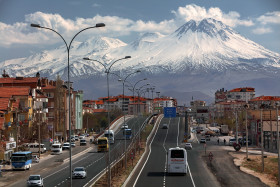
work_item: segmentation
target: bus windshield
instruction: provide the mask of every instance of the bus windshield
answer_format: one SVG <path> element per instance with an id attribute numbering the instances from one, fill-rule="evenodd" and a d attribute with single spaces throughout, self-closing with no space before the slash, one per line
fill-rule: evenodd
<path id="1" fill-rule="evenodd" d="M 107 140 L 98 140 L 98 144 L 100 145 L 101 144 L 107 144 Z"/>
<path id="2" fill-rule="evenodd" d="M 108 133 L 103 135 L 108 138 L 110 137 L 113 137 L 113 134 L 110 133 L 109 135 Z"/>
<path id="3" fill-rule="evenodd" d="M 184 154 L 183 150 L 172 150 L 171 153 L 171 158 L 184 158 Z"/>
<path id="4" fill-rule="evenodd" d="M 12 156 L 11 159 L 12 162 L 25 162 L 27 160 L 26 156 Z"/>

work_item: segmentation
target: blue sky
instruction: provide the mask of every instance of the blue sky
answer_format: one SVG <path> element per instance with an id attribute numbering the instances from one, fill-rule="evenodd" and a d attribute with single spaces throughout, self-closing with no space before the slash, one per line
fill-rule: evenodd
<path id="1" fill-rule="evenodd" d="M 38 23 L 44 26 L 52 28 L 57 31 L 69 42 L 74 35 L 80 30 L 100 22 L 104 22 L 107 26 L 104 28 L 91 30 L 79 35 L 75 40 L 83 41 L 93 36 L 104 36 L 118 38 L 128 43 L 137 39 L 142 34 L 146 32 L 160 32 L 163 34 L 170 34 L 180 26 L 191 19 L 199 20 L 205 18 L 211 17 L 221 21 L 230 26 L 244 36 L 272 51 L 280 53 L 280 0 L 171 0 L 143 0 L 139 1 L 131 0 L 31 0 L 0 0 L 0 62 L 5 60 L 28 56 L 41 51 L 63 45 L 62 41 L 55 34 L 45 31 L 29 27 L 30 23 Z"/>

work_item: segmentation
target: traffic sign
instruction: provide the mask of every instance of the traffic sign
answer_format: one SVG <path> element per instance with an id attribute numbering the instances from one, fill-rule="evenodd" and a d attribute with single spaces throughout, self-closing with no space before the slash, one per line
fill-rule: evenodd
<path id="1" fill-rule="evenodd" d="M 164 107 L 164 117 L 167 118 L 172 118 L 176 117 L 176 107 Z"/>

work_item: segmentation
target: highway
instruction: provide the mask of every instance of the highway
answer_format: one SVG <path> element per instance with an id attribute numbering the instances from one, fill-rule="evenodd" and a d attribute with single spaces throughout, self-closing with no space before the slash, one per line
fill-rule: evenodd
<path id="1" fill-rule="evenodd" d="M 151 151 L 146 161 L 137 176 L 134 182 L 133 186 L 137 187 L 152 186 L 215 186 L 220 186 L 214 175 L 208 170 L 200 155 L 204 148 L 201 144 L 197 143 L 193 143 L 193 150 L 188 151 L 188 173 L 185 175 L 171 175 L 167 173 L 167 155 L 166 153 L 169 148 L 178 146 L 183 148 L 183 144 L 182 142 L 184 134 L 184 122 L 183 118 L 178 117 L 174 118 L 163 118 L 155 134 L 151 143 Z M 169 124 L 169 129 L 162 129 L 162 125 L 165 123 Z"/>
<path id="2" fill-rule="evenodd" d="M 44 179 L 44 186 L 48 187 L 61 186 L 69 186 L 70 182 L 69 173 L 69 163 L 68 159 L 69 155 L 68 151 L 63 151 L 63 154 L 59 155 L 48 155 L 52 158 L 50 158 L 41 163 L 37 164 L 33 164 L 32 168 L 28 171 L 12 171 L 8 172 L 12 175 L 15 175 L 18 180 L 15 182 L 8 185 L 14 187 L 18 186 L 22 186 L 22 184 L 26 184 L 26 181 L 29 175 L 34 174 L 40 174 Z M 77 145 L 73 150 L 73 155 L 80 154 L 77 156 L 73 156 L 72 163 L 72 169 L 79 166 L 85 167 L 87 171 L 87 178 L 83 179 L 72 179 L 72 187 L 88 186 L 92 181 L 96 180 L 97 176 L 101 172 L 107 167 L 108 159 L 108 153 L 97 153 L 96 147 L 91 144 L 86 146 L 81 146 Z M 111 145 L 111 161 L 115 160 L 119 156 L 124 152 L 124 142 L 123 137 L 122 130 L 119 129 L 115 134 L 115 143 Z M 138 131 L 139 127 L 147 119 L 144 117 L 137 117 L 139 118 L 134 118 L 127 121 L 128 126 L 134 130 L 134 131 Z M 127 147 L 128 147 L 132 140 L 127 140 Z M 56 162 L 60 160 L 64 160 L 64 162 Z"/>

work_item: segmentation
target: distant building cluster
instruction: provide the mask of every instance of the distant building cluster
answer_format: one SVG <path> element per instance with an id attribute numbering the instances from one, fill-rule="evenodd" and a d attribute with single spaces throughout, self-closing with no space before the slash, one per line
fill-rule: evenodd
<path id="1" fill-rule="evenodd" d="M 261 130 L 263 127 L 264 145 L 265 149 L 270 150 L 276 150 L 277 146 L 277 122 L 279 115 L 280 96 L 260 96 L 256 97 L 255 88 L 249 87 L 243 87 L 241 88 L 236 88 L 228 91 L 223 88 L 215 92 L 215 101 L 211 106 L 207 106 L 201 101 L 192 101 L 191 106 L 193 109 L 195 118 L 198 123 L 210 123 L 214 125 L 228 125 L 230 130 L 233 134 L 237 131 L 240 136 L 245 136 L 246 124 L 248 128 L 248 137 L 254 145 L 261 146 Z"/>
<path id="2" fill-rule="evenodd" d="M 149 98 L 137 96 L 126 96 L 122 95 L 98 98 L 98 100 L 87 100 L 83 101 L 83 91 L 79 90 L 75 92 L 70 81 L 70 98 L 68 92 L 68 82 L 62 81 L 58 76 L 56 80 L 49 80 L 38 73 L 33 77 L 10 77 L 4 72 L 0 81 L 0 156 L 0 160 L 9 160 L 12 152 L 18 150 L 19 146 L 25 143 L 38 142 L 48 144 L 56 140 L 61 141 L 66 141 L 69 134 L 69 125 L 70 123 L 72 133 L 77 134 L 84 131 L 83 124 L 83 114 L 88 113 L 94 114 L 99 113 L 106 113 L 115 109 L 122 110 L 124 114 L 134 115 L 141 114 L 162 113 L 164 107 L 177 107 L 177 100 L 170 97 L 165 97 Z M 71 112 L 69 122 L 69 108 Z M 69 104 L 69 98 L 70 100 L 70 107 Z"/>
<path id="3" fill-rule="evenodd" d="M 116 96 L 109 97 L 102 97 L 97 100 L 85 100 L 83 103 L 83 113 L 91 113 L 108 112 L 106 111 L 111 110 L 120 109 L 125 114 L 131 115 L 144 114 L 158 113 L 162 113 L 164 107 L 176 107 L 177 105 L 177 100 L 171 97 L 170 97 L 148 98 L 144 97 L 120 95 Z"/>
<path id="4" fill-rule="evenodd" d="M 10 155 L 13 150 L 18 148 L 18 145 L 27 142 L 38 142 L 40 133 L 41 142 L 49 142 L 55 139 L 65 139 L 69 130 L 69 118 L 68 114 L 69 104 L 68 91 L 67 87 L 68 83 L 58 79 L 55 81 L 40 77 L 39 73 L 34 77 L 15 77 L 13 78 L 4 73 L 0 79 L 0 134 L 1 138 L 0 155 L 0 160 Z M 82 129 L 82 111 L 83 91 L 75 91 L 70 83 L 71 93 L 71 128 L 75 131 Z M 38 130 L 40 125 L 40 131 Z"/>

